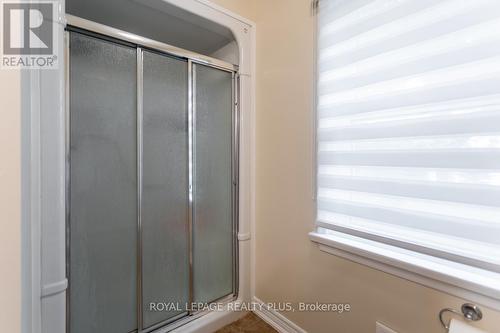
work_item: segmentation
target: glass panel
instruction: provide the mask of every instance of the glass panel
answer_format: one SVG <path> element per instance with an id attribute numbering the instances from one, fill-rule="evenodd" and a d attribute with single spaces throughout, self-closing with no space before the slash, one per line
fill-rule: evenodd
<path id="1" fill-rule="evenodd" d="M 224 71 L 200 65 L 194 65 L 196 97 L 195 132 L 195 156 L 194 231 L 193 237 L 194 245 L 193 253 L 194 263 L 194 297 L 196 302 L 210 302 L 231 293 L 233 289 L 233 251 L 232 200 L 231 158 L 232 142 L 232 74 Z"/>
<path id="2" fill-rule="evenodd" d="M 130 48 L 77 33 L 70 33 L 70 56 L 71 167 L 70 216 L 70 324 L 71 333 L 106 332 L 126 333 L 136 329 L 136 264 L 137 210 L 136 123 L 136 49 Z"/>
<path id="3" fill-rule="evenodd" d="M 144 327 L 148 327 L 180 314 L 180 311 L 150 311 L 150 302 L 177 303 L 184 308 L 188 301 L 189 285 L 188 215 L 187 146 L 187 62 L 149 52 L 144 52 L 143 97 L 143 207 L 142 214 L 143 256 L 143 299 Z"/>

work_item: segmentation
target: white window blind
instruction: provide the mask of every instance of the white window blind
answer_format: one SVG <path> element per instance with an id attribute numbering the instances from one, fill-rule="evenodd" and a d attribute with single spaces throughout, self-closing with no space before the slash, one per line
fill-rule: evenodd
<path id="1" fill-rule="evenodd" d="M 321 0 L 319 9 L 317 106 L 318 118 L 317 127 L 318 153 L 317 182 L 317 225 L 321 233 L 345 233 L 485 269 L 500 272 L 500 0 Z"/>

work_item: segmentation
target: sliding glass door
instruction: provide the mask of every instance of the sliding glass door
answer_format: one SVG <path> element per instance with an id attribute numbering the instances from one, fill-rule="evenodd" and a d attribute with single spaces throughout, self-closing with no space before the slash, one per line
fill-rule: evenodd
<path id="1" fill-rule="evenodd" d="M 131 332 L 137 328 L 136 280 L 137 276 L 137 218 L 138 214 L 137 197 L 137 182 L 136 49 L 75 33 L 71 33 L 70 38 L 70 171 L 69 267 L 70 271 L 70 329 L 72 333 L 105 332 Z"/>
<path id="2" fill-rule="evenodd" d="M 195 175 L 194 218 L 194 298 L 196 302 L 211 302 L 231 293 L 233 286 L 232 276 L 233 264 L 233 236 L 231 199 L 233 189 L 231 176 L 232 143 L 232 74 L 209 67 L 195 64 L 193 68 L 195 106 L 194 129 L 194 141 L 195 145 L 194 154 Z"/>
<path id="3" fill-rule="evenodd" d="M 142 207 L 141 211 L 142 247 L 142 290 L 143 304 L 143 327 L 149 327 L 186 312 L 175 309 L 162 311 L 149 311 L 148 304 L 157 302 L 185 304 L 189 302 L 189 265 L 188 210 L 188 108 L 187 61 L 181 60 L 150 52 L 143 51 L 143 114 L 142 125 L 143 131 L 142 152 Z"/>
<path id="4" fill-rule="evenodd" d="M 237 193 L 234 96 L 235 72 L 196 63 L 186 58 L 176 57 L 104 36 L 74 29 L 69 31 L 68 194 L 68 246 L 67 250 L 69 289 L 68 306 L 68 328 L 70 333 L 107 332 L 115 333 L 147 332 L 179 320 L 187 320 L 196 310 L 191 305 L 195 302 L 211 302 L 236 294 L 236 197 Z"/>

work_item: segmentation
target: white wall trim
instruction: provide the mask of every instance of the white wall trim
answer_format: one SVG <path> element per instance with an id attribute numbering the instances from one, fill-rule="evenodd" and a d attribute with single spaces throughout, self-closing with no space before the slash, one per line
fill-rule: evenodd
<path id="1" fill-rule="evenodd" d="M 22 299 L 21 320 L 21 333 L 38 333 L 41 322 L 40 284 L 41 280 L 40 256 L 41 248 L 40 240 L 41 226 L 41 191 L 40 180 L 41 162 L 40 155 L 41 151 L 39 139 L 40 135 L 40 70 L 23 71 L 21 88 L 22 94 L 22 118 L 21 152 L 22 156 L 21 169 L 21 221 L 21 233 L 22 237 L 21 248 L 21 295 Z"/>
<path id="2" fill-rule="evenodd" d="M 254 296 L 253 299 L 254 306 L 253 307 L 254 313 L 266 322 L 280 333 L 307 333 L 306 331 L 297 325 L 280 313 L 275 310 L 270 308 L 265 305 L 265 303 L 258 298 Z"/>
<path id="3" fill-rule="evenodd" d="M 500 310 L 500 302 L 498 298 L 493 297 L 494 291 L 489 291 L 477 283 L 465 280 L 463 275 L 458 276 L 453 274 L 450 269 L 437 270 L 438 265 L 431 265 L 437 269 L 433 269 L 420 264 L 418 260 L 403 260 L 402 256 L 398 255 L 393 257 L 386 251 L 380 253 L 369 251 L 360 243 L 358 248 L 353 242 L 346 242 L 342 239 L 335 240 L 334 237 L 327 236 L 314 232 L 310 232 L 310 239 L 318 244 L 319 249 L 324 252 L 364 265 L 389 274 L 414 282 L 427 287 L 489 307 L 496 310 Z"/>
<path id="4" fill-rule="evenodd" d="M 63 79 L 63 62 L 59 61 L 59 68 L 23 71 L 21 78 L 22 106 L 21 149 L 22 153 L 21 194 L 22 220 L 21 225 L 22 239 L 21 278 L 22 282 L 21 333 L 62 332 L 65 320 L 64 315 L 52 321 L 45 318 L 50 311 L 44 306 L 52 303 L 54 309 L 65 306 L 64 285 L 57 285 L 63 291 L 44 298 L 42 294 L 44 286 L 50 286 L 55 282 L 65 279 L 64 250 L 64 197 L 64 181 L 64 141 L 60 142 L 59 137 L 64 136 L 62 95 Z M 59 0 L 58 17 L 51 23 L 57 32 L 56 53 L 62 60 L 62 44 L 63 27 L 61 16 L 64 6 L 64 0 Z"/>

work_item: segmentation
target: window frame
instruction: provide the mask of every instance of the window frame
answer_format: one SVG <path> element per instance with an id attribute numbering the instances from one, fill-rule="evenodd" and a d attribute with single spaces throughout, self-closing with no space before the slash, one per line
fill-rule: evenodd
<path id="1" fill-rule="evenodd" d="M 313 53 L 314 61 L 312 140 L 313 144 L 312 183 L 314 209 L 314 230 L 308 233 L 310 241 L 316 244 L 322 252 L 357 263 L 406 280 L 455 296 L 477 302 L 496 310 L 500 310 L 500 266 L 484 262 L 449 251 L 443 251 L 416 243 L 402 241 L 396 237 L 391 237 L 365 232 L 337 224 L 333 222 L 326 223 L 318 220 L 318 138 L 318 82 L 319 76 L 318 55 L 318 39 L 319 31 L 318 6 L 319 0 L 314 0 L 312 8 L 314 19 L 313 39 L 314 47 Z M 321 231 L 327 223 L 330 234 Z"/>
<path id="2" fill-rule="evenodd" d="M 500 310 L 500 274 L 477 269 L 475 273 L 470 273 L 467 266 L 413 251 L 341 233 L 334 235 L 325 235 L 316 230 L 309 233 L 309 239 L 316 244 L 321 251 L 404 279 L 465 299 L 482 304 L 496 310 Z M 489 276 L 488 281 L 499 281 L 494 285 L 484 283 L 484 274 Z M 449 273 L 452 266 L 454 274 Z"/>

